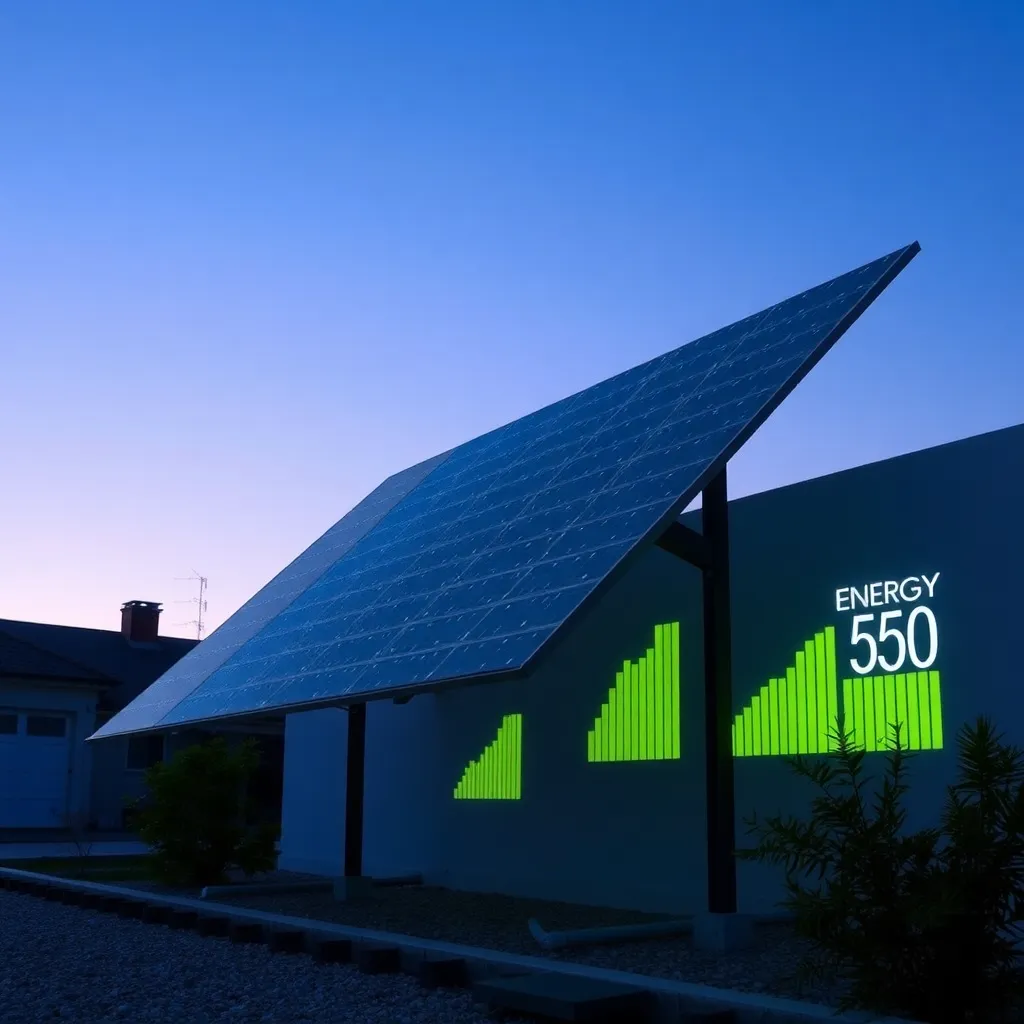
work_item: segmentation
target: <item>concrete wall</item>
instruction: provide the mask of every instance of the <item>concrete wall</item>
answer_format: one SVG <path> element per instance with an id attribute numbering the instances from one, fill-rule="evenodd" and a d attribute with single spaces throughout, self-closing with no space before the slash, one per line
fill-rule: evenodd
<path id="1" fill-rule="evenodd" d="M 68 823 L 80 819 L 87 821 L 90 813 L 91 776 L 92 765 L 85 739 L 95 729 L 96 692 L 82 687 L 47 686 L 32 682 L 12 682 L 0 684 L 0 707 L 20 711 L 62 714 L 69 718 L 70 769 L 68 779 Z"/>
<path id="2" fill-rule="evenodd" d="M 530 679 L 514 683 L 481 685 L 415 698 L 404 706 L 382 701 L 369 706 L 364 870 L 379 875 L 420 869 L 432 881 L 460 887 L 678 912 L 704 907 L 705 868 L 700 574 L 656 548 L 647 552 Z M 738 712 L 770 677 L 783 675 L 798 648 L 825 626 L 835 627 L 840 686 L 866 645 L 850 646 L 853 612 L 836 590 L 939 573 L 930 598 L 857 610 L 877 633 L 882 611 L 903 611 L 891 621 L 899 627 L 916 604 L 928 604 L 938 625 L 938 651 L 932 667 L 942 675 L 944 749 L 921 752 L 913 763 L 912 825 L 932 820 L 955 769 L 955 731 L 979 714 L 990 714 L 1011 740 L 1023 743 L 1015 638 L 1024 609 L 1019 587 L 1024 576 L 1024 427 L 1017 427 L 732 502 L 734 708 Z M 655 623 L 681 622 L 682 699 L 680 760 L 588 764 L 585 738 L 623 660 L 639 658 L 650 644 Z M 287 727 L 282 865 L 333 874 L 340 871 L 344 799 L 344 711 L 290 715 Z M 517 801 L 456 801 L 452 792 L 465 765 L 493 739 L 503 714 L 523 714 L 522 798 Z M 735 761 L 738 833 L 751 812 L 804 811 L 809 794 L 779 757 L 748 757 Z M 781 893 L 776 874 L 744 863 L 739 872 L 741 909 L 769 909 Z M 883 656 L 894 657 L 898 640 L 881 645 Z M 919 616 L 917 638 L 923 652 L 927 638 Z M 880 770 L 883 755 L 871 754 L 868 762 Z"/>

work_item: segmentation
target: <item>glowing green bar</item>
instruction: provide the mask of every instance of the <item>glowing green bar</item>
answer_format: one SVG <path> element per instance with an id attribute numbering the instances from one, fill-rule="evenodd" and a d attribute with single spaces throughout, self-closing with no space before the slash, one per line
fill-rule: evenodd
<path id="1" fill-rule="evenodd" d="M 652 682 L 653 695 L 652 704 L 654 715 L 653 729 L 654 741 L 654 757 L 659 760 L 665 758 L 665 714 L 663 681 L 660 660 L 657 655 L 656 648 L 649 648 L 646 655 Z"/>
<path id="2" fill-rule="evenodd" d="M 661 759 L 663 755 L 662 735 L 663 731 L 663 712 L 661 688 L 658 682 L 656 662 L 653 649 L 648 647 L 644 657 L 647 672 L 649 703 L 648 721 L 649 731 L 649 756 L 653 759 Z"/>
<path id="3" fill-rule="evenodd" d="M 907 682 L 905 674 L 900 673 L 895 675 L 894 680 L 897 720 L 899 724 L 899 739 L 901 746 L 905 749 L 909 749 L 909 732 L 907 698 Z"/>
<path id="4" fill-rule="evenodd" d="M 502 742 L 499 760 L 499 797 L 506 800 L 511 798 L 511 774 L 510 755 L 512 747 L 510 741 L 511 715 L 506 715 L 503 720 L 501 733 Z"/>
<path id="5" fill-rule="evenodd" d="M 931 670 L 928 674 L 930 683 L 930 711 L 931 727 L 932 749 L 942 749 L 943 745 L 942 712 L 941 706 L 940 677 L 939 672 Z"/>
<path id="6" fill-rule="evenodd" d="M 864 750 L 874 752 L 877 748 L 876 735 L 876 722 L 874 704 L 874 691 L 872 677 L 860 677 L 864 696 L 864 723 L 865 743 Z"/>
<path id="7" fill-rule="evenodd" d="M 521 795 L 521 772 L 522 768 L 521 755 L 521 744 L 522 714 L 516 714 L 513 719 L 512 737 L 513 777 L 513 799 L 519 799 Z"/>
<path id="8" fill-rule="evenodd" d="M 828 714 L 827 680 L 826 673 L 826 646 L 824 633 L 815 633 L 814 641 L 815 675 L 818 689 L 817 708 L 819 735 L 823 738 L 819 746 L 820 753 L 830 751 L 832 745 L 829 735 L 830 724 Z"/>
<path id="9" fill-rule="evenodd" d="M 846 728 L 851 728 L 856 719 L 854 700 L 854 684 L 852 679 L 843 679 L 842 684 L 844 718 Z"/>
<path id="10" fill-rule="evenodd" d="M 803 656 L 806 690 L 806 717 L 807 747 L 808 753 L 819 753 L 818 739 L 819 735 L 818 725 L 815 650 L 813 641 L 805 641 Z"/>
<path id="11" fill-rule="evenodd" d="M 656 759 L 656 693 L 653 658 L 648 657 L 648 651 L 642 659 L 646 681 L 645 717 L 647 724 L 648 748 L 648 759 Z"/>
<path id="12" fill-rule="evenodd" d="M 630 723 L 631 749 L 630 760 L 639 760 L 640 742 L 638 707 L 639 695 L 639 689 L 638 666 L 632 663 L 627 663 L 626 670 L 628 674 L 626 678 L 626 698 Z"/>
<path id="13" fill-rule="evenodd" d="M 795 657 L 795 672 L 797 703 L 797 741 L 798 753 L 803 754 L 808 753 L 807 705 L 807 690 L 805 670 L 805 659 L 803 651 L 797 651 Z"/>
<path id="14" fill-rule="evenodd" d="M 671 727 L 672 731 L 672 758 L 679 758 L 681 746 L 681 715 L 680 650 L 679 623 L 675 621 L 672 625 L 671 649 L 670 654 L 671 676 L 672 711 Z"/>
<path id="15" fill-rule="evenodd" d="M 771 751 L 770 704 L 769 691 L 769 687 L 765 685 L 760 688 L 761 747 L 762 754 L 769 755 Z"/>
<path id="16" fill-rule="evenodd" d="M 503 760 L 505 747 L 503 728 L 499 728 L 498 737 L 493 749 L 492 758 L 493 764 L 494 798 L 499 799 L 504 799 L 502 787 L 503 780 L 502 773 Z"/>
<path id="17" fill-rule="evenodd" d="M 618 705 L 621 710 L 621 760 L 635 759 L 635 750 L 633 745 L 631 724 L 634 712 L 631 702 L 631 678 L 632 668 L 629 662 L 623 664 L 623 669 L 617 678 L 616 692 Z"/>
<path id="18" fill-rule="evenodd" d="M 786 674 L 787 692 L 787 709 L 788 715 L 787 732 L 789 744 L 789 754 L 794 755 L 800 753 L 799 742 L 797 703 L 798 699 L 795 667 L 789 667 Z"/>
<path id="19" fill-rule="evenodd" d="M 887 735 L 887 714 L 884 678 L 876 675 L 873 679 L 873 686 L 875 719 L 874 726 L 876 737 L 876 749 L 881 751 L 887 750 L 889 745 Z"/>
<path id="20" fill-rule="evenodd" d="M 780 755 L 779 708 L 778 681 L 774 678 L 769 680 L 768 686 L 769 694 L 769 700 L 768 704 L 769 714 L 770 739 L 769 748 L 772 755 Z"/>
<path id="21" fill-rule="evenodd" d="M 641 760 L 646 760 L 648 755 L 647 710 L 647 692 L 645 666 L 642 658 L 637 660 L 636 669 L 638 680 L 638 700 L 634 709 L 639 719 L 639 755 Z"/>
<path id="22" fill-rule="evenodd" d="M 674 724 L 676 717 L 672 681 L 673 676 L 669 649 L 671 629 L 667 627 L 662 630 L 660 652 L 661 673 L 663 685 L 665 713 L 665 758 L 673 758 L 673 744 Z"/>
<path id="23" fill-rule="evenodd" d="M 737 732 L 735 720 L 731 726 L 732 750 L 734 756 L 741 756 L 737 744 Z"/>
<path id="24" fill-rule="evenodd" d="M 761 743 L 761 709 L 759 696 L 756 695 L 752 698 L 750 711 L 751 731 L 751 748 L 753 756 L 761 756 L 762 752 Z"/>
<path id="25" fill-rule="evenodd" d="M 922 749 L 933 749 L 932 738 L 931 711 L 930 691 L 928 683 L 928 672 L 918 672 L 918 705 L 920 717 L 920 732 Z"/>
<path id="26" fill-rule="evenodd" d="M 509 799 L 515 799 L 516 795 L 516 732 L 519 719 L 519 715 L 513 715 L 510 724 L 510 737 L 508 761 L 509 767 Z"/>
<path id="27" fill-rule="evenodd" d="M 853 724 L 856 749 L 867 750 L 867 738 L 868 734 L 867 719 L 865 682 L 863 677 L 858 677 L 853 680 L 854 692 L 854 717 Z"/>
<path id="28" fill-rule="evenodd" d="M 895 727 L 897 720 L 897 705 L 894 676 L 888 675 L 879 678 L 885 692 L 886 749 L 895 749 Z"/>
<path id="29" fill-rule="evenodd" d="M 838 725 L 838 696 L 836 664 L 835 627 L 827 626 L 825 630 L 825 669 L 827 718 L 830 730 L 835 730 Z M 830 749 L 835 749 L 836 744 L 834 740 L 830 743 Z"/>
<path id="30" fill-rule="evenodd" d="M 665 627 L 657 626 L 654 630 L 654 675 L 657 680 L 657 687 L 662 697 L 662 749 L 668 759 L 672 757 L 672 678 L 665 654 Z"/>
<path id="31" fill-rule="evenodd" d="M 920 728 L 920 718 L 918 704 L 917 672 L 908 672 L 905 677 L 908 729 L 908 748 L 915 751 L 921 749 Z"/>
<path id="32" fill-rule="evenodd" d="M 786 680 L 778 677 L 775 681 L 778 694 L 779 751 L 781 755 L 789 755 L 788 705 Z"/>
<path id="33" fill-rule="evenodd" d="M 519 716 L 514 715 L 510 724 L 510 733 L 511 741 L 509 745 L 509 793 L 510 799 L 515 799 L 516 795 L 516 733 Z"/>
<path id="34" fill-rule="evenodd" d="M 749 706 L 744 708 L 742 712 L 743 726 L 743 742 L 744 750 L 747 756 L 753 756 L 752 723 L 751 709 Z"/>
<path id="35" fill-rule="evenodd" d="M 625 759 L 625 735 L 624 731 L 625 707 L 621 673 L 617 673 L 615 686 L 612 692 L 611 698 L 614 702 L 614 727 L 612 731 L 613 760 L 620 761 Z"/>
<path id="36" fill-rule="evenodd" d="M 513 781 L 513 767 L 512 756 L 514 747 L 512 741 L 512 731 L 514 727 L 514 720 L 510 715 L 506 732 L 507 739 L 504 759 L 505 771 L 505 795 L 506 799 L 512 799 Z"/>

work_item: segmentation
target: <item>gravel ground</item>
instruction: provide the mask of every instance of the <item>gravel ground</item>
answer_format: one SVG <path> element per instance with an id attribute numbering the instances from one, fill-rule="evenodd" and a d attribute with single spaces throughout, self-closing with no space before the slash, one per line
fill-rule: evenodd
<path id="1" fill-rule="evenodd" d="M 343 903 L 333 900 L 331 894 L 309 893 L 222 897 L 218 901 L 259 910 L 523 954 L 546 957 L 725 988 L 732 988 L 835 1005 L 841 990 L 832 983 L 799 984 L 796 974 L 808 947 L 785 925 L 759 926 L 753 948 L 725 955 L 696 951 L 690 939 L 656 940 L 577 948 L 546 953 L 529 934 L 527 922 L 533 916 L 549 931 L 635 923 L 657 919 L 653 915 L 496 895 L 455 891 L 425 886 L 375 889 L 370 896 Z"/>
<path id="2" fill-rule="evenodd" d="M 271 954 L 264 946 L 239 946 L 219 938 L 211 938 L 0 890 L 0 1023 L 9 1024 L 62 1020 L 92 1024 L 121 1021 L 142 1024 L 211 1024 L 224 1021 L 256 1024 L 493 1024 L 465 993 L 425 991 L 408 976 L 368 976 L 347 965 L 316 965 L 309 956 Z"/>

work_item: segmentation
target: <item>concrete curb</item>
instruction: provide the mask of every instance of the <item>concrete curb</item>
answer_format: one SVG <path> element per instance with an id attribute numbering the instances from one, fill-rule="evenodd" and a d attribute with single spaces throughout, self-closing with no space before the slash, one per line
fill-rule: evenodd
<path id="1" fill-rule="evenodd" d="M 306 945 L 328 939 L 348 939 L 356 951 L 364 949 L 397 948 L 403 971 L 419 975 L 423 960 L 464 960 L 470 982 L 496 976 L 541 972 L 590 978 L 646 989 L 657 1004 L 656 1019 L 659 1024 L 676 1024 L 695 1014 L 730 1011 L 736 1024 L 799 1024 L 812 1021 L 834 1021 L 840 1024 L 920 1024 L 914 1021 L 859 1012 L 836 1013 L 834 1007 L 768 996 L 528 956 L 264 912 L 206 900 L 170 896 L 123 887 L 56 877 L 0 866 L 0 878 L 37 886 L 39 894 L 53 899 L 69 893 L 108 898 L 107 903 L 122 901 L 195 913 L 202 918 L 226 919 L 230 925 L 248 922 L 261 924 L 265 932 L 300 931 L 306 936 Z"/>

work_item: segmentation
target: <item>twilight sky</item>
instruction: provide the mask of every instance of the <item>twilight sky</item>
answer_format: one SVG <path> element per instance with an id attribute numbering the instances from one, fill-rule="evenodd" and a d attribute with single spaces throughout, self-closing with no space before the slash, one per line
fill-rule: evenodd
<path id="1" fill-rule="evenodd" d="M 1024 6 L 1015 0 L 819 3 L 812 0 L 454 0 L 135 2 L 23 0 L 0 6 L 0 572 L 0 616 L 117 629 L 121 602 L 134 598 L 165 602 L 163 633 L 194 636 L 191 570 L 210 577 L 208 625 L 215 627 L 387 475 L 918 238 L 924 250 L 731 464 L 732 494 L 756 491 L 1024 421 Z"/>

